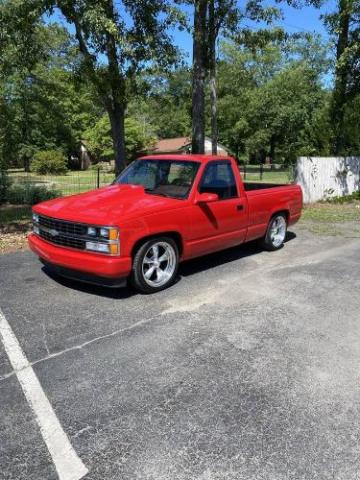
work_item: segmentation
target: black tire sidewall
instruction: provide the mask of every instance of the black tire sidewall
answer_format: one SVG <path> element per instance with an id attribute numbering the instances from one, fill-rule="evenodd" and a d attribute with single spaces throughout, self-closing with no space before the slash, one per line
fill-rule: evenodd
<path id="1" fill-rule="evenodd" d="M 165 237 L 155 237 L 146 241 L 139 246 L 134 254 L 132 272 L 130 280 L 133 287 L 140 292 L 148 294 L 157 292 L 165 289 L 171 286 L 174 282 L 177 275 L 179 263 L 179 250 L 177 244 L 172 238 L 164 236 Z M 176 264 L 174 272 L 172 276 L 167 283 L 158 287 L 153 287 L 147 284 L 143 276 L 142 267 L 143 260 L 146 253 L 153 244 L 159 242 L 166 242 L 173 248 L 176 256 Z"/>

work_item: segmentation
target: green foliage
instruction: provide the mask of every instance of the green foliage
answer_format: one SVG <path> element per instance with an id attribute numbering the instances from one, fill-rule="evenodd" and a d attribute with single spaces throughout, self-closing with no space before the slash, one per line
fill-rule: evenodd
<path id="1" fill-rule="evenodd" d="M 59 175 L 63 174 L 67 172 L 67 160 L 65 156 L 61 151 L 57 150 L 49 150 L 47 151 L 40 151 L 35 154 L 31 163 L 31 170 L 41 175 L 51 174 L 55 175 Z"/>
<path id="2" fill-rule="evenodd" d="M 330 198 L 325 201 L 328 203 L 334 203 L 339 204 L 350 203 L 356 200 L 360 201 L 360 191 L 356 191 L 352 193 L 353 194 L 343 196 L 335 197 Z M 360 208 L 360 205 L 357 207 Z"/>
<path id="3" fill-rule="evenodd" d="M 5 171 L 0 170 L 0 204 L 6 202 L 9 189 L 11 186 L 12 182 L 8 175 Z"/>
<path id="4" fill-rule="evenodd" d="M 7 225 L 16 223 L 17 224 L 26 222 L 24 223 L 30 222 L 31 216 L 31 206 L 15 206 L 9 205 L 4 208 L 0 208 L 0 227 L 6 227 Z"/>
<path id="5" fill-rule="evenodd" d="M 93 118 L 99 115 L 99 106 L 94 100 L 94 95 L 90 85 L 76 75 L 79 68 L 79 53 L 69 32 L 64 28 L 56 24 L 45 25 L 38 19 L 21 31 L 21 12 L 18 17 L 9 16 L 4 35 L 0 39 L 1 45 L 0 52 L 0 164 L 5 162 L 7 166 L 23 166 L 28 167 L 30 160 L 37 150 L 61 149 L 69 155 L 77 153 L 78 145 L 83 131 L 93 123 Z M 10 10 L 12 4 L 13 16 L 17 11 L 16 2 L 8 1 L 4 5 Z M 5 7 L 0 6 L 0 15 Z M 29 45 L 23 45 L 26 40 Z"/>
<path id="6" fill-rule="evenodd" d="M 101 160 L 109 161 L 114 159 L 114 155 L 113 142 L 111 134 L 111 128 L 108 115 L 103 115 L 95 125 L 84 133 L 84 138 L 86 141 L 87 147 L 91 153 L 96 159 Z M 126 146 L 127 159 L 133 160 L 138 154 L 147 150 L 153 145 L 155 138 L 147 132 L 147 125 L 141 125 L 140 122 L 132 118 L 125 119 L 126 139 L 125 147 Z"/>
<path id="7" fill-rule="evenodd" d="M 191 132 L 191 73 L 189 69 L 181 68 L 172 72 L 159 72 L 155 75 L 145 77 L 143 87 L 144 92 L 142 96 L 138 95 L 129 101 L 128 110 L 128 115 L 136 120 L 142 125 L 146 124 L 146 128 L 150 135 L 157 136 L 160 138 L 169 138 L 190 136 Z"/>
<path id="8" fill-rule="evenodd" d="M 83 1 L 72 2 L 4 0 L 0 5 L 0 21 L 2 28 L 0 36 L 0 170 L 13 166 L 27 166 L 38 151 L 61 150 L 68 156 L 77 156 L 81 139 L 87 140 L 90 151 L 100 160 L 114 159 L 113 141 L 114 130 L 104 112 L 111 113 L 112 123 L 126 113 L 125 127 L 126 153 L 130 160 L 150 147 L 156 137 L 163 138 L 191 136 L 191 70 L 182 66 L 170 72 L 168 68 L 177 57 L 177 50 L 171 41 L 168 28 L 183 22 L 182 13 L 171 8 L 175 2 L 166 1 L 120 2 L 113 11 L 106 8 L 107 3 Z M 300 34 L 291 36 L 279 28 L 267 28 L 268 22 L 278 14 L 273 7 L 265 8 L 257 2 L 245 2 L 244 16 L 263 20 L 262 29 L 242 28 L 240 10 L 233 0 L 216 1 L 215 5 L 222 32 L 230 32 L 233 40 L 222 44 L 218 65 L 218 117 L 219 141 L 245 161 L 262 161 L 269 155 L 277 162 L 292 163 L 297 155 L 329 155 L 333 151 L 337 125 L 333 117 L 333 89 L 329 82 L 329 53 L 335 58 L 335 50 L 324 44 L 315 36 Z M 337 62 L 347 73 L 346 99 L 343 103 L 342 152 L 347 155 L 360 155 L 360 102 L 359 35 L 358 21 L 350 24 L 349 44 Z M 68 22 L 79 27 L 80 37 L 74 37 L 72 28 L 42 22 L 42 14 L 53 7 L 60 7 Z M 337 40 L 340 15 L 336 12 L 326 17 L 330 33 Z M 350 5 L 352 20 L 360 4 L 357 0 Z M 113 99 L 121 108 L 113 110 Z M 211 131 L 207 121 L 207 135 Z M 123 22 L 125 17 L 134 20 Z"/>
<path id="9" fill-rule="evenodd" d="M 28 205 L 34 205 L 40 202 L 52 199 L 60 196 L 60 192 L 58 190 L 50 188 L 44 186 L 40 186 L 26 182 L 27 183 L 21 184 L 13 184 L 7 193 L 7 200 L 10 204 L 19 205 L 25 204 Z"/>
<path id="10" fill-rule="evenodd" d="M 293 163 L 296 156 L 327 152 L 329 141 L 325 134 L 329 131 L 328 124 L 325 130 L 327 111 L 325 107 L 327 96 L 321 84 L 321 75 L 327 70 L 327 64 L 324 58 L 326 51 L 312 39 L 308 39 L 308 48 L 304 48 L 304 40 L 300 39 L 297 45 L 292 38 L 290 45 L 276 42 L 272 42 L 254 51 L 250 51 L 233 43 L 228 43 L 223 46 L 223 60 L 219 67 L 219 124 L 220 140 L 239 156 L 246 154 L 252 162 L 264 161 L 267 156 L 277 163 Z M 310 49 L 317 53 L 309 55 Z"/>

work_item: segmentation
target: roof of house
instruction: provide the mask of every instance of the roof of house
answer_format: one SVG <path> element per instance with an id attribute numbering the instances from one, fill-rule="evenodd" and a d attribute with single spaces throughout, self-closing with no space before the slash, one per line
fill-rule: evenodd
<path id="1" fill-rule="evenodd" d="M 188 137 L 180 137 L 176 138 L 172 138 L 159 140 L 155 145 L 153 151 L 156 152 L 176 152 L 180 150 L 182 148 L 188 145 L 191 141 L 192 140 Z"/>
<path id="2" fill-rule="evenodd" d="M 159 140 L 155 145 L 151 152 L 155 153 L 177 153 L 183 151 L 189 146 L 191 150 L 191 137 L 178 137 L 176 138 L 171 138 Z M 222 144 L 218 143 L 219 154 L 227 154 L 228 150 Z M 206 144 L 210 143 L 210 151 L 211 149 L 211 140 L 209 137 L 205 137 Z M 208 148 L 205 149 L 208 150 Z"/>

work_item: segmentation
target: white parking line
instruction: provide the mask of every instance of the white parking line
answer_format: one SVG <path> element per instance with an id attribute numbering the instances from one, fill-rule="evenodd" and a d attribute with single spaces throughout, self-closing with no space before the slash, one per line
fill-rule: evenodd
<path id="1" fill-rule="evenodd" d="M 0 308 L 0 337 L 8 357 L 20 383 L 26 398 L 34 413 L 42 435 L 53 461 L 60 480 L 79 480 L 89 472 L 74 450 L 67 436 L 62 428 L 48 399 L 33 369 L 22 350 L 18 341 L 3 313 Z"/>

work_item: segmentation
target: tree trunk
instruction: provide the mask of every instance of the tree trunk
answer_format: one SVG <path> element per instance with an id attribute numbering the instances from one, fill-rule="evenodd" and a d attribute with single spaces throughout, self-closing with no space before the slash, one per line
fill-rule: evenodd
<path id="1" fill-rule="evenodd" d="M 108 69 L 108 77 L 110 81 L 111 89 L 111 101 L 108 109 L 110 117 L 115 158 L 115 172 L 117 176 L 125 168 L 126 164 L 125 133 L 125 125 L 126 93 L 126 87 L 125 80 L 121 72 L 117 55 L 116 44 L 113 35 L 107 34 L 107 39 L 106 48 L 109 62 Z M 109 7 L 110 11 L 109 15 L 111 19 L 114 15 L 112 2 Z"/>
<path id="2" fill-rule="evenodd" d="M 275 162 L 276 146 L 275 138 L 273 135 L 270 140 L 270 162 L 272 167 Z"/>
<path id="3" fill-rule="evenodd" d="M 126 165 L 125 133 L 124 123 L 125 117 L 125 113 L 124 108 L 121 104 L 117 103 L 113 103 L 112 110 L 111 108 L 108 112 L 110 120 L 113 144 L 114 151 L 115 157 L 115 171 L 116 175 L 119 175 Z"/>
<path id="4" fill-rule="evenodd" d="M 345 145 L 344 128 L 344 119 L 347 96 L 347 89 L 349 66 L 349 62 L 344 56 L 345 51 L 348 46 L 349 40 L 350 10 L 349 0 L 339 0 L 339 31 L 337 45 L 336 58 L 337 62 L 335 76 L 335 82 L 332 105 L 332 116 L 335 136 L 334 143 L 334 152 L 336 155 L 344 153 L 343 150 Z"/>
<path id="5" fill-rule="evenodd" d="M 213 155 L 217 155 L 218 132 L 217 123 L 217 97 L 216 74 L 216 28 L 215 11 L 214 0 L 210 0 L 209 5 L 209 31 L 208 35 L 209 41 L 209 78 L 210 94 L 211 116 L 211 131 L 212 153 Z"/>
<path id="6" fill-rule="evenodd" d="M 205 89 L 206 67 L 206 28 L 207 4 L 207 0 L 195 0 L 194 24 L 193 43 L 193 69 L 192 92 L 192 153 L 196 153 L 203 154 L 205 146 Z"/>
<path id="7" fill-rule="evenodd" d="M 101 100 L 108 113 L 110 121 L 115 159 L 115 172 L 117 175 L 126 167 L 125 130 L 124 126 L 126 102 L 126 86 L 124 77 L 120 67 L 117 53 L 115 36 L 108 32 L 106 34 L 106 51 L 108 59 L 108 66 L 106 74 L 98 74 L 94 57 L 89 50 L 87 46 L 82 26 L 73 5 L 71 13 L 71 20 L 75 26 L 75 34 L 79 44 L 79 48 L 85 59 L 85 71 L 89 79 L 94 85 Z M 115 17 L 113 2 L 107 2 L 108 15 L 110 19 Z M 66 18 L 68 18 L 67 11 L 60 7 L 62 12 Z"/>

